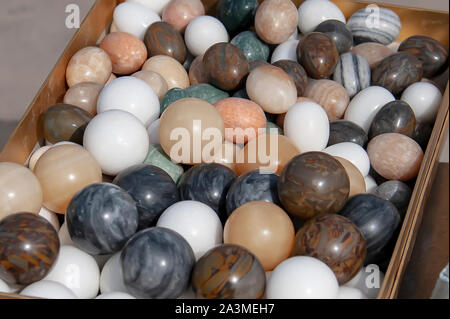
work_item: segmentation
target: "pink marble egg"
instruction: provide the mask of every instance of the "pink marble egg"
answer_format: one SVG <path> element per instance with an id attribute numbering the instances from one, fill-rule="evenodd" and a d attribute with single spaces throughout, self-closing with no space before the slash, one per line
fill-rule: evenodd
<path id="1" fill-rule="evenodd" d="M 172 0 L 165 8 L 162 14 L 162 20 L 172 25 L 179 31 L 183 34 L 190 21 L 199 16 L 205 15 L 205 9 L 203 4 L 201 0 Z"/>
<path id="2" fill-rule="evenodd" d="M 225 124 L 225 138 L 227 141 L 239 144 L 244 144 L 246 143 L 260 134 L 265 133 L 266 123 L 266 117 L 264 112 L 259 105 L 249 100 L 240 98 L 226 98 L 215 103 L 216 108 L 219 112 Z"/>
<path id="3" fill-rule="evenodd" d="M 112 63 L 108 54 L 100 48 L 96 47 L 85 47 L 74 54 L 68 64 L 66 71 L 66 80 L 69 87 L 71 87 L 79 83 L 86 82 L 92 82 L 104 85 L 111 76 L 112 68 Z"/>
<path id="4" fill-rule="evenodd" d="M 374 170 L 383 177 L 390 180 L 409 181 L 417 176 L 424 156 L 422 149 L 413 139 L 405 135 L 397 133 L 387 133 L 374 137 L 369 143 L 367 149 L 371 164 Z"/>

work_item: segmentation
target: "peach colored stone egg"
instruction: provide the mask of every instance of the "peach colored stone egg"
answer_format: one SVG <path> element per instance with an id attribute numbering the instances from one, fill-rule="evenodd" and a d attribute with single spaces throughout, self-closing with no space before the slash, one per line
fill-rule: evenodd
<path id="1" fill-rule="evenodd" d="M 95 82 L 104 85 L 111 75 L 112 69 L 112 63 L 108 54 L 100 48 L 94 47 L 86 47 L 75 53 L 69 62 L 66 71 L 66 78 L 68 86 L 71 87 L 79 83 L 86 82 Z"/>
<path id="2" fill-rule="evenodd" d="M 341 163 L 345 170 L 349 178 L 350 183 L 350 187 L 349 198 L 354 195 L 361 194 L 366 192 L 366 186 L 365 179 L 357 167 L 349 161 L 343 158 L 336 156 L 335 155 L 335 159 L 339 161 Z"/>
<path id="3" fill-rule="evenodd" d="M 131 34 L 123 32 L 115 32 L 107 35 L 100 44 L 100 48 L 107 52 L 111 59 L 113 67 L 112 70 L 114 74 L 125 75 L 138 71 L 147 59 L 147 49 L 144 43 L 137 37 Z"/>
<path id="4" fill-rule="evenodd" d="M 283 131 L 284 127 L 284 121 L 287 113 L 283 113 L 278 115 L 276 121 L 276 125 L 280 127 Z M 298 97 L 296 101 L 296 103 L 309 101 L 310 102 L 314 102 L 312 99 L 304 97 Z"/>
<path id="5" fill-rule="evenodd" d="M 212 162 L 224 165 L 228 167 L 237 173 L 237 162 L 241 155 L 242 150 L 241 146 L 228 141 L 224 141 L 220 150 L 220 152 L 214 153 L 212 157 L 213 158 Z"/>
<path id="6" fill-rule="evenodd" d="M 420 146 L 412 139 L 405 135 L 397 133 L 387 133 L 374 137 L 369 143 L 367 149 L 371 164 L 375 171 L 383 177 L 390 180 L 408 181 L 414 178 L 418 175 L 424 154 Z"/>
<path id="7" fill-rule="evenodd" d="M 66 93 L 64 97 L 64 103 L 77 106 L 78 107 L 85 110 L 91 114 L 95 116 L 97 113 L 97 100 L 100 92 L 103 88 L 103 86 L 97 83 L 91 82 L 84 82 L 76 85 L 70 88 Z"/>
<path id="8" fill-rule="evenodd" d="M 304 96 L 312 100 L 322 106 L 325 110 L 327 114 L 330 121 L 334 121 L 343 118 L 347 107 L 350 101 L 349 95 L 344 87 L 338 83 L 330 80 L 322 79 L 323 80 L 309 81 L 305 91 Z"/>
<path id="9" fill-rule="evenodd" d="M 365 42 L 367 43 L 362 43 L 352 48 L 350 52 L 363 56 L 369 63 L 371 70 L 373 70 L 379 63 L 381 61 L 385 58 L 395 53 L 395 51 L 389 47 L 379 43 L 371 42 Z"/>
<path id="10" fill-rule="evenodd" d="M 240 98 L 226 98 L 215 103 L 215 107 L 219 112 L 225 124 L 225 140 L 239 144 L 246 144 L 248 141 L 265 132 L 266 126 L 266 117 L 264 112 L 259 105 L 249 100 Z"/>
<path id="11" fill-rule="evenodd" d="M 135 73 L 132 76 L 143 80 L 149 85 L 151 86 L 159 98 L 160 100 L 165 96 L 168 91 L 168 87 L 167 83 L 163 77 L 159 74 L 155 72 L 147 70 L 143 70 Z"/>
<path id="12" fill-rule="evenodd" d="M 180 88 L 184 89 L 190 86 L 189 77 L 187 72 L 183 66 L 178 61 L 171 57 L 162 55 L 159 55 L 152 57 L 145 62 L 141 70 L 147 70 L 155 72 L 161 75 L 166 81 L 168 85 L 168 89 L 176 88 Z"/>
<path id="13" fill-rule="evenodd" d="M 263 65 L 251 71 L 247 79 L 246 86 L 247 92 L 250 99 L 262 107 L 265 112 L 276 114 L 281 114 L 287 112 L 291 106 L 295 104 L 297 99 L 297 89 L 291 77 L 280 68 L 270 65 Z"/>
<path id="14" fill-rule="evenodd" d="M 298 25 L 298 12 L 294 3 L 290 0 L 265 0 L 258 8 L 255 18 L 255 26 L 258 36 L 265 42 L 269 44 L 280 44 L 286 41 L 294 32 Z"/>
<path id="15" fill-rule="evenodd" d="M 203 4 L 201 0 L 172 0 L 165 8 L 162 14 L 162 20 L 172 25 L 179 31 L 183 33 L 190 21 L 197 17 L 205 14 L 205 9 Z"/>

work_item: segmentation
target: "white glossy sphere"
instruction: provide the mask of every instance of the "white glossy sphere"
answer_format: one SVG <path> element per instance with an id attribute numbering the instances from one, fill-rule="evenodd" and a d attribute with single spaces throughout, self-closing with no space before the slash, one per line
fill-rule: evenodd
<path id="1" fill-rule="evenodd" d="M 116 109 L 126 111 L 137 117 L 143 124 L 146 127 L 159 117 L 160 109 L 160 105 L 159 98 L 151 87 L 144 81 L 135 77 L 125 76 L 114 80 L 111 82 L 100 92 L 97 103 L 97 114 Z"/>
<path id="2" fill-rule="evenodd" d="M 113 176 L 125 169 L 129 167 L 143 162 L 148 153 L 149 145 L 149 139 L 147 131 L 142 122 L 133 115 L 127 112 L 119 110 L 110 110 L 97 115 L 88 124 L 84 132 L 83 145 L 97 161 L 101 167 L 104 174 Z"/>
<path id="3" fill-rule="evenodd" d="M 188 25 L 185 32 L 185 39 L 186 45 L 189 51 L 195 56 L 203 55 L 211 46 L 217 43 L 229 41 L 229 36 L 225 27 L 220 20 L 210 16 L 200 16 L 193 19 Z"/>
<path id="4" fill-rule="evenodd" d="M 288 41 L 291 40 L 300 40 L 299 35 L 299 31 L 297 27 L 288 39 Z"/>
<path id="5" fill-rule="evenodd" d="M 345 159 L 349 161 L 358 168 L 361 173 L 364 177 L 368 175 L 370 170 L 370 160 L 368 155 L 366 151 L 359 145 L 355 143 L 349 142 L 344 142 L 342 143 L 335 144 L 324 149 L 323 152 L 333 156 L 337 156 Z"/>
<path id="6" fill-rule="evenodd" d="M 312 257 L 301 256 L 292 257 L 284 261 L 275 268 L 268 281 L 266 289 L 268 299 L 334 299 L 337 297 L 339 288 L 337 279 L 332 270 L 326 264 L 319 260 Z"/>
<path id="7" fill-rule="evenodd" d="M 65 221 L 61 226 L 59 231 L 58 234 L 60 245 L 61 246 L 72 246 L 76 247 L 75 243 L 72 241 L 70 235 L 68 231 L 67 224 Z"/>
<path id="8" fill-rule="evenodd" d="M 10 287 L 1 279 L 0 280 L 0 293 L 11 293 Z"/>
<path id="9" fill-rule="evenodd" d="M 159 137 L 159 128 L 160 118 L 149 125 L 147 131 L 149 136 L 149 140 L 150 144 L 160 144 Z"/>
<path id="10" fill-rule="evenodd" d="M 121 292 L 112 292 L 108 293 L 102 294 L 95 298 L 96 299 L 137 299 L 131 295 L 127 293 Z"/>
<path id="11" fill-rule="evenodd" d="M 195 201 L 180 201 L 167 208 L 160 217 L 157 223 L 157 227 L 163 227 L 171 229 L 180 234 L 190 245 L 197 260 L 205 254 L 210 249 L 222 243 L 223 233 L 223 229 L 222 224 L 218 216 L 213 209 L 203 203 Z"/>
<path id="12" fill-rule="evenodd" d="M 33 171 L 36 164 L 38 160 L 46 151 L 52 147 L 51 145 L 47 145 L 42 147 L 41 147 L 34 151 L 31 155 L 28 162 L 28 166 L 31 171 Z"/>
<path id="13" fill-rule="evenodd" d="M 366 189 L 366 193 L 372 193 L 378 186 L 375 180 L 371 175 L 367 175 L 365 178 Z"/>
<path id="14" fill-rule="evenodd" d="M 171 0 L 127 0 L 127 2 L 131 2 L 140 4 L 145 6 L 157 13 L 159 15 L 161 15 L 163 10 L 165 7 L 170 1 Z"/>
<path id="15" fill-rule="evenodd" d="M 430 83 L 424 82 L 416 82 L 406 88 L 401 97 L 401 99 L 409 104 L 413 110 L 417 121 L 421 123 L 429 122 L 433 122 L 438 112 L 442 99 L 442 95 L 438 88 L 434 85 Z"/>
<path id="16" fill-rule="evenodd" d="M 74 292 L 70 289 L 64 285 L 58 282 L 47 280 L 42 280 L 31 284 L 23 289 L 20 294 L 24 296 L 39 298 L 48 299 L 78 299 Z"/>
<path id="17" fill-rule="evenodd" d="M 79 249 L 72 246 L 61 246 L 57 260 L 48 274 L 44 279 L 58 282 L 66 286 L 73 291 L 78 298 L 87 299 L 91 299 L 97 296 L 100 282 L 100 272 L 97 263 L 93 257 Z"/>
<path id="18" fill-rule="evenodd" d="M 358 289 L 344 286 L 340 286 L 342 287 L 339 287 L 338 298 L 339 299 L 369 299 Z"/>
<path id="19" fill-rule="evenodd" d="M 52 144 L 52 148 L 53 147 L 64 145 L 74 145 L 79 146 L 79 144 L 73 142 L 67 141 L 60 141 L 62 142 L 58 142 L 54 144 Z"/>
<path id="20" fill-rule="evenodd" d="M 100 293 L 104 294 L 112 292 L 118 292 L 129 293 L 123 282 L 121 262 L 120 261 L 121 251 L 115 254 L 107 261 L 102 270 L 100 278 Z"/>
<path id="21" fill-rule="evenodd" d="M 376 115 L 381 108 L 388 103 L 395 100 L 395 98 L 390 91 L 382 87 L 376 86 L 371 86 L 361 91 L 353 97 L 346 110 L 344 118 L 357 124 L 361 127 L 368 133 L 373 120 Z"/>
<path id="22" fill-rule="evenodd" d="M 140 39 L 143 40 L 146 32 L 149 26 L 155 22 L 161 21 L 161 17 L 155 12 L 147 7 L 137 3 L 126 2 L 117 6 L 114 11 L 114 15 L 113 15 L 115 24 L 119 31 L 129 33 L 134 35 Z"/>
<path id="23" fill-rule="evenodd" d="M 322 151 L 326 146 L 328 142 L 330 130 L 328 117 L 325 111 L 319 104 L 312 102 L 300 102 L 293 105 L 289 110 L 286 115 L 284 123 L 284 133 L 297 147 L 301 153 L 313 151 Z"/>
<path id="24" fill-rule="evenodd" d="M 299 22 L 299 27 L 300 31 L 304 34 L 311 32 L 322 22 L 328 20 L 338 20 L 346 24 L 346 19 L 344 15 L 340 9 L 336 5 L 331 2 L 327 0 L 307 0 L 301 4 L 298 10 Z"/>
<path id="25" fill-rule="evenodd" d="M 38 214 L 38 215 L 44 218 L 54 227 L 57 232 L 59 232 L 60 228 L 60 225 L 59 220 L 56 213 L 53 212 L 44 207 L 43 206 Z"/>
<path id="26" fill-rule="evenodd" d="M 375 299 L 378 295 L 380 289 L 384 279 L 384 275 L 379 269 L 378 265 L 369 265 L 362 268 L 358 274 L 343 286 L 348 287 L 355 288 L 361 291 L 367 298 L 371 299 Z"/>
<path id="27" fill-rule="evenodd" d="M 271 62 L 272 64 L 280 60 L 291 60 L 297 62 L 297 48 L 299 41 L 300 40 L 288 40 L 284 42 L 277 46 L 272 55 Z"/>

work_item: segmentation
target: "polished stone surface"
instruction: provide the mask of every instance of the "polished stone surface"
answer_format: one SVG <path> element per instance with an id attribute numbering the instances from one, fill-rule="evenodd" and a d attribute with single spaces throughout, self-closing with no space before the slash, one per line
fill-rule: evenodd
<path id="1" fill-rule="evenodd" d="M 162 15 L 162 20 L 172 25 L 179 31 L 183 34 L 190 21 L 197 17 L 205 14 L 205 9 L 203 4 L 201 0 L 174 0 L 169 2 L 167 6 L 164 9 Z"/>
<path id="2" fill-rule="evenodd" d="M 198 98 L 206 101 L 213 104 L 221 100 L 229 97 L 228 93 L 217 88 L 209 84 L 205 83 L 199 83 L 201 84 L 192 85 L 186 89 L 182 89 L 176 88 L 169 90 L 162 100 L 161 103 L 161 114 L 173 103 L 181 99 L 188 98 Z"/>
<path id="3" fill-rule="evenodd" d="M 41 115 L 41 125 L 43 136 L 47 141 L 53 144 L 64 141 L 70 141 L 82 145 L 84 132 L 89 122 L 93 116 L 88 112 L 74 105 L 62 104 L 57 104 L 50 107 Z"/>
<path id="4" fill-rule="evenodd" d="M 147 164 L 139 164 L 122 171 L 112 182 L 127 192 L 136 201 L 136 205 L 139 213 L 139 229 L 143 229 L 153 225 L 166 208 L 179 201 L 180 199 L 176 185 L 171 177 L 163 170 L 155 166 Z"/>
<path id="5" fill-rule="evenodd" d="M 168 91 L 168 85 L 165 79 L 159 74 L 155 72 L 147 70 L 143 70 L 145 71 L 139 71 L 131 75 L 146 82 L 154 91 L 160 100 L 163 98 Z"/>
<path id="6" fill-rule="evenodd" d="M 362 233 L 351 221 L 344 217 L 336 214 L 326 214 L 328 215 L 319 216 L 312 219 L 305 223 L 297 233 L 293 251 L 293 255 L 298 256 L 308 256 L 316 258 L 327 264 L 333 271 L 341 286 L 350 280 L 359 272 L 363 265 L 366 255 L 366 244 Z"/>
<path id="7" fill-rule="evenodd" d="M 60 244 L 57 233 L 51 224 L 41 217 L 34 214 L 21 212 L 4 218 L 0 222 L 0 279 L 11 285 L 28 285 L 44 278 L 49 272 L 58 256 Z"/>
<path id="8" fill-rule="evenodd" d="M 362 174 L 358 168 L 353 163 L 346 159 L 338 156 L 334 156 L 337 161 L 339 161 L 344 168 L 349 178 L 350 184 L 349 198 L 357 194 L 366 193 L 367 190 L 364 176 Z"/>
<path id="9" fill-rule="evenodd" d="M 92 255 L 100 255 L 113 254 L 121 250 L 125 244 L 136 232 L 138 228 L 139 217 L 135 202 L 131 196 L 119 187 L 115 185 L 107 183 L 101 183 L 88 186 L 76 194 L 72 199 L 67 209 L 65 223 L 66 221 L 70 237 L 77 247 Z"/>
<path id="10" fill-rule="evenodd" d="M 326 112 L 329 120 L 332 121 L 338 120 L 344 117 L 345 112 L 350 101 L 349 95 L 346 89 L 340 84 L 338 82 L 326 79 L 319 80 L 309 81 L 304 93 L 304 97 L 312 100 L 322 106 Z"/>
<path id="11" fill-rule="evenodd" d="M 280 60 L 273 63 L 273 65 L 282 69 L 291 77 L 295 84 L 297 89 L 297 96 L 303 96 L 303 95 L 308 84 L 307 74 L 303 67 L 295 61 L 287 60 Z"/>
<path id="12" fill-rule="evenodd" d="M 246 203 L 235 210 L 230 216 L 225 224 L 224 233 L 224 243 L 242 246 L 252 252 L 259 260 L 266 271 L 271 271 L 282 262 L 290 256 L 294 242 L 295 235 L 293 223 L 287 214 L 279 207 L 272 203 L 260 201 Z"/>
<path id="13" fill-rule="evenodd" d="M 408 52 L 416 56 L 419 60 L 423 62 L 423 76 L 427 78 L 432 77 L 443 71 L 448 64 L 448 60 L 449 52 L 448 47 L 430 37 L 417 35 L 408 38 L 401 43 L 398 52 Z"/>
<path id="14" fill-rule="evenodd" d="M 266 115 L 259 105 L 249 100 L 245 99 L 232 97 L 220 100 L 214 104 L 216 108 L 219 112 L 225 124 L 225 140 L 238 144 L 244 144 L 259 135 L 265 133 L 266 123 Z"/>
<path id="15" fill-rule="evenodd" d="M 401 96 L 401 100 L 407 102 L 414 112 L 417 122 L 426 123 L 434 123 L 436 118 L 442 102 L 442 94 L 438 88 L 434 84 L 421 81 L 414 83 L 407 87 Z"/>
<path id="16" fill-rule="evenodd" d="M 389 201 L 395 205 L 399 212 L 402 219 L 404 218 L 412 195 L 412 189 L 406 184 L 402 182 L 398 181 L 388 181 L 379 185 L 373 192 L 373 194 L 378 196 L 384 199 Z"/>
<path id="17" fill-rule="evenodd" d="M 177 88 L 186 88 L 190 85 L 189 78 L 187 72 L 183 66 L 178 61 L 171 57 L 163 55 L 157 55 L 159 56 L 154 56 L 147 60 L 142 67 L 142 70 L 147 70 L 155 72 L 160 74 L 166 81 L 168 85 L 168 89 Z"/>
<path id="18" fill-rule="evenodd" d="M 153 227 L 142 231 L 133 236 L 127 244 L 121 254 L 121 261 L 124 283 L 126 287 L 134 296 L 142 298 L 161 299 L 171 299 L 178 298 L 188 287 L 191 272 L 195 263 L 194 253 L 186 240 L 177 233 L 169 229 L 157 227 Z"/>
<path id="19" fill-rule="evenodd" d="M 203 70 L 209 83 L 225 91 L 231 91 L 236 89 L 244 84 L 245 77 L 249 72 L 249 64 L 246 57 L 240 49 L 231 43 L 217 43 L 209 48 L 204 55 L 203 60 Z"/>
<path id="20" fill-rule="evenodd" d="M 313 32 L 304 36 L 301 40 L 297 48 L 297 57 L 301 64 L 305 69 L 309 76 L 314 79 L 323 79 L 327 78 L 333 74 L 335 70 L 338 61 L 339 53 L 331 37 L 323 33 Z"/>
<path id="21" fill-rule="evenodd" d="M 288 39 L 288 40 L 280 44 L 273 50 L 270 61 L 273 64 L 278 61 L 281 60 L 290 60 L 296 62 L 297 62 L 297 48 L 300 41 L 296 39 Z"/>
<path id="22" fill-rule="evenodd" d="M 369 64 L 372 72 L 376 66 L 384 59 L 389 56 L 395 53 L 395 51 L 387 46 L 376 42 L 366 42 L 357 45 L 352 48 L 350 52 L 357 54 L 365 58 Z"/>
<path id="23" fill-rule="evenodd" d="M 194 292 L 198 298 L 215 299 L 259 299 L 263 297 L 265 289 L 266 279 L 264 270 L 258 259 L 248 250 L 240 246 L 229 244 L 225 244 L 212 249 L 205 254 L 196 264 L 193 270 L 192 277 L 192 284 Z"/>
<path id="24" fill-rule="evenodd" d="M 320 214 L 331 213 L 335 213 L 343 207 L 348 197 L 350 190 L 350 183 L 349 178 L 343 166 L 335 159 L 331 156 L 327 154 L 319 152 L 308 152 L 295 157 L 289 163 L 283 170 L 281 174 L 278 186 L 280 199 L 283 206 L 292 216 L 305 220 Z"/>
<path id="25" fill-rule="evenodd" d="M 190 85 L 194 85 L 202 83 L 208 83 L 208 78 L 207 78 L 203 68 L 203 55 L 202 55 L 195 57 L 195 58 L 192 62 L 189 68 L 189 75 Z"/>
<path id="26" fill-rule="evenodd" d="M 346 19 L 342 11 L 333 2 L 326 0 L 320 0 L 318 1 L 303 1 L 300 5 L 298 9 L 299 25 L 299 29 L 302 34 L 306 34 L 312 32 L 318 25 L 324 21 L 331 20 L 337 20 L 345 24 L 346 23 Z"/>
<path id="27" fill-rule="evenodd" d="M 252 70 L 247 78 L 246 87 L 247 92 L 251 100 L 255 102 L 262 107 L 265 112 L 276 114 L 286 113 L 290 107 L 295 103 L 297 96 L 297 89 L 294 82 L 290 76 L 280 68 L 270 65 L 263 65 Z"/>
<path id="28" fill-rule="evenodd" d="M 250 26 L 254 22 L 254 18 L 258 7 L 258 0 L 220 0 L 217 5 L 216 11 L 216 15 L 219 20 L 224 24 L 227 30 L 231 35 Z"/>
<path id="29" fill-rule="evenodd" d="M 392 237 L 395 231 L 400 224 L 400 216 L 396 208 L 392 203 L 372 194 L 361 194 L 350 198 L 339 214 L 347 218 L 357 226 L 366 240 L 367 254 L 365 261 L 365 265 L 370 263 L 388 243 Z"/>
<path id="30" fill-rule="evenodd" d="M 201 202 L 211 207 L 218 215 L 224 223 L 227 217 L 226 210 L 226 198 L 228 190 L 237 176 L 230 168 L 220 164 L 210 163 L 212 164 L 203 164 L 197 165 L 191 168 L 183 174 L 178 183 L 178 189 L 181 200 L 191 200 Z"/>
<path id="31" fill-rule="evenodd" d="M 226 196 L 226 206 L 227 214 L 231 215 L 234 210 L 248 202 L 257 201 L 264 201 L 273 203 L 281 207 L 281 203 L 278 196 L 278 184 L 279 176 L 276 174 L 272 174 L 262 173 L 258 171 L 252 171 L 241 176 L 234 181 L 231 185 Z"/>
<path id="32" fill-rule="evenodd" d="M 397 38 L 400 33 L 402 26 L 400 19 L 397 14 L 390 9 L 379 7 L 377 10 L 378 18 L 375 23 L 372 18 L 375 13 L 373 10 L 360 9 L 351 16 L 346 24 L 353 34 L 355 44 L 359 44 L 365 42 L 377 42 L 386 45 L 391 43 Z"/>
<path id="33" fill-rule="evenodd" d="M 269 57 L 270 51 L 269 46 L 259 39 L 256 33 L 252 31 L 243 31 L 234 37 L 231 41 L 231 43 L 238 47 L 244 54 L 249 62 L 254 61 L 260 60 L 267 61 Z"/>
<path id="34" fill-rule="evenodd" d="M 367 151 L 370 159 L 371 164 L 375 171 L 383 177 L 389 180 L 398 180 L 406 182 L 414 178 L 418 175 L 424 154 L 420 146 L 411 138 L 405 135 L 397 133 L 387 133 L 377 136 L 370 141 L 367 147 Z"/>
<path id="35" fill-rule="evenodd" d="M 340 55 L 336 69 L 333 75 L 333 79 L 345 87 L 350 97 L 350 98 L 357 94 L 360 91 L 370 86 L 371 80 L 371 73 L 370 66 L 366 59 L 362 56 L 352 53 L 345 53 Z"/>
<path id="36" fill-rule="evenodd" d="M 103 85 L 105 84 L 111 75 L 112 69 L 112 63 L 108 54 L 102 49 L 95 47 L 85 47 L 74 54 L 69 61 L 66 71 L 66 80 L 69 88 L 81 82 L 94 82 Z"/>
<path id="37" fill-rule="evenodd" d="M 82 82 L 71 87 L 66 93 L 64 97 L 63 103 L 73 105 L 78 107 L 88 112 L 94 116 L 97 114 L 97 102 L 98 96 L 100 92 L 103 88 L 103 86 L 97 83 L 91 82 Z"/>
<path id="38" fill-rule="evenodd" d="M 170 175 L 175 183 L 177 183 L 184 171 L 183 167 L 171 161 L 169 157 L 165 154 L 160 145 L 156 144 L 150 144 L 148 155 L 144 161 L 144 164 L 149 164 L 160 168 Z"/>
<path id="39" fill-rule="evenodd" d="M 36 164 L 34 172 L 41 185 L 43 193 L 43 205 L 48 209 L 57 213 L 64 214 L 69 203 L 73 196 L 79 191 L 90 184 L 99 183 L 102 181 L 102 172 L 99 164 L 89 152 L 80 146 L 74 145 L 60 145 L 51 148 L 42 155 Z"/>
<path id="40" fill-rule="evenodd" d="M 346 24 L 338 20 L 326 20 L 321 23 L 315 28 L 314 32 L 320 32 L 326 34 L 332 38 L 340 54 L 347 52 L 352 48 L 353 44 L 353 36 Z"/>
<path id="41" fill-rule="evenodd" d="M 266 127 L 266 133 L 268 134 L 272 134 L 274 131 L 275 129 L 275 134 L 283 135 L 284 134 L 282 130 L 279 126 L 272 122 L 268 121 L 267 120 Z"/>
<path id="42" fill-rule="evenodd" d="M 148 50 L 142 41 L 134 35 L 123 32 L 116 32 L 106 35 L 99 46 L 100 48 L 107 52 L 112 62 L 112 72 L 119 75 L 127 75 L 138 71 L 142 66 L 146 60 L 148 55 Z"/>
<path id="43" fill-rule="evenodd" d="M 267 0 L 260 5 L 255 16 L 255 28 L 258 35 L 263 41 L 269 44 L 280 44 L 288 39 L 297 27 L 298 23 L 298 15 L 296 6 L 291 0 Z"/>
<path id="44" fill-rule="evenodd" d="M 414 112 L 406 102 L 397 100 L 385 105 L 377 114 L 372 122 L 372 124 L 369 133 L 370 140 L 376 136 L 386 133 L 398 133 L 413 137 L 416 124 L 416 120 Z"/>
<path id="45" fill-rule="evenodd" d="M 0 219 L 19 212 L 28 212 L 38 214 L 41 208 L 43 201 L 43 192 L 39 181 L 34 174 L 30 170 L 23 166 L 15 163 L 5 162 L 0 162 Z"/>
<path id="46" fill-rule="evenodd" d="M 149 57 L 160 55 L 166 55 L 171 57 L 177 60 L 178 62 L 183 63 L 185 62 L 187 55 L 187 49 L 182 36 L 178 30 L 173 26 L 166 22 L 155 22 L 148 28 L 145 35 L 144 40 L 145 45 L 146 45 Z"/>
<path id="47" fill-rule="evenodd" d="M 389 90 L 394 94 L 399 94 L 410 85 L 421 80 L 423 72 L 422 67 L 422 62 L 413 55 L 406 52 L 399 52 L 388 57 L 381 61 L 372 73 L 372 84 L 381 86 Z"/>

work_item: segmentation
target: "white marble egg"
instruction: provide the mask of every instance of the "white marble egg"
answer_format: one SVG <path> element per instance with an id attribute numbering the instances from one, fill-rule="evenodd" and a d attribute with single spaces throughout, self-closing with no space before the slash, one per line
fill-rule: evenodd
<path id="1" fill-rule="evenodd" d="M 269 278 L 266 289 L 267 299 L 333 299 L 337 298 L 339 288 L 337 279 L 332 270 L 324 263 L 316 258 L 304 256 L 295 256 L 284 261 L 275 268 Z"/>
<path id="2" fill-rule="evenodd" d="M 77 248 L 72 246 L 61 246 L 57 260 L 48 274 L 44 279 L 58 282 L 64 285 L 73 291 L 78 298 L 87 299 L 91 299 L 97 296 L 99 290 L 100 276 L 100 271 L 97 263 L 93 257 Z"/>
<path id="3" fill-rule="evenodd" d="M 42 280 L 31 284 L 23 289 L 20 294 L 24 296 L 47 299 L 78 299 L 74 292 L 63 284 L 61 283 L 49 280 Z"/>
<path id="4" fill-rule="evenodd" d="M 338 20 L 346 24 L 346 19 L 344 15 L 340 9 L 334 4 L 330 1 L 326 0 L 308 0 L 303 2 L 300 6 L 298 10 L 299 22 L 299 27 L 300 31 L 304 34 L 311 32 L 322 22 L 328 20 Z"/>
<path id="5" fill-rule="evenodd" d="M 60 228 L 60 225 L 59 220 L 56 213 L 53 212 L 44 207 L 42 207 L 38 214 L 40 216 L 44 218 L 54 227 L 57 232 L 59 232 Z"/>
<path id="6" fill-rule="evenodd" d="M 434 121 L 438 112 L 442 99 L 442 95 L 438 88 L 434 85 L 430 83 L 424 82 L 416 82 L 406 88 L 401 97 L 401 99 L 409 104 L 413 110 L 417 121 L 421 123 L 432 122 Z"/>
<path id="7" fill-rule="evenodd" d="M 104 174 L 114 176 L 123 170 L 131 166 L 142 163 L 148 154 L 149 146 L 149 137 L 146 129 L 140 120 L 130 113 L 120 110 L 111 110 L 99 114 L 90 121 L 85 130 L 83 140 L 83 145 L 97 161 L 101 167 Z"/>
<path id="8" fill-rule="evenodd" d="M 359 145 L 355 143 L 349 142 L 342 142 L 344 143 L 339 143 L 329 146 L 322 151 L 333 156 L 337 156 L 346 159 L 356 166 L 359 170 L 363 176 L 368 176 L 370 169 L 370 160 L 368 155 L 364 148 Z"/>
<path id="9" fill-rule="evenodd" d="M 147 131 L 149 135 L 149 140 L 150 144 L 160 144 L 159 137 L 159 127 L 160 119 L 158 119 L 150 124 L 147 129 Z"/>
<path id="10" fill-rule="evenodd" d="M 158 96 L 150 86 L 144 80 L 129 76 L 125 76 L 114 80 L 104 87 L 104 89 L 99 94 L 97 102 L 97 113 L 99 114 L 111 110 L 122 110 L 130 113 L 137 117 L 142 123 L 146 127 L 158 118 L 160 114 L 160 104 Z"/>
<path id="11" fill-rule="evenodd" d="M 108 293 L 102 294 L 95 298 L 96 299 L 137 299 L 131 295 L 127 293 L 121 292 L 112 292 Z"/>
<path id="12" fill-rule="evenodd" d="M 100 292 L 103 294 L 114 292 L 119 292 L 128 293 L 128 291 L 124 284 L 122 274 L 122 269 L 120 259 L 121 252 L 118 252 L 111 257 L 106 263 L 103 268 L 101 272 L 100 281 Z"/>
<path id="13" fill-rule="evenodd" d="M 395 100 L 395 98 L 390 91 L 382 87 L 376 86 L 371 86 L 365 89 L 364 89 L 354 96 L 347 108 L 345 114 L 344 119 L 356 123 L 368 133 L 373 119 L 381 108 L 388 103 Z"/>
<path id="14" fill-rule="evenodd" d="M 189 244 L 193 250 L 196 260 L 200 258 L 209 250 L 222 243 L 223 237 L 223 229 L 222 224 L 217 214 L 214 210 L 207 205 L 197 201 L 186 200 L 174 204 L 165 210 L 158 220 L 157 226 L 167 228 L 175 231 L 181 235 Z"/>
<path id="15" fill-rule="evenodd" d="M 284 123 L 284 133 L 297 147 L 301 153 L 313 151 L 322 151 L 327 145 L 330 133 L 330 129 L 328 117 L 325 111 L 319 104 L 312 102 L 300 102 L 293 105 L 289 110 L 286 115 Z"/>
<path id="16" fill-rule="evenodd" d="M 297 62 L 297 48 L 299 41 L 300 40 L 288 40 L 282 43 L 276 47 L 272 55 L 271 62 L 272 64 L 280 60 L 291 60 Z"/>
<path id="17" fill-rule="evenodd" d="M 336 298 L 341 299 L 368 299 L 368 297 L 358 289 L 350 287 L 342 286 L 340 287 L 339 288 L 338 297 Z"/>
<path id="18" fill-rule="evenodd" d="M 147 7 L 155 12 L 159 15 L 161 15 L 163 11 L 163 10 L 170 1 L 171 0 L 127 0 L 127 2 L 137 3 Z"/>
<path id="19" fill-rule="evenodd" d="M 188 49 L 194 56 L 198 56 L 202 55 L 213 45 L 217 43 L 229 41 L 229 36 L 225 27 L 221 21 L 211 16 L 200 16 L 193 19 L 188 25 L 185 32 L 185 39 L 186 45 Z"/>
<path id="20" fill-rule="evenodd" d="M 365 178 L 366 189 L 366 193 L 372 193 L 378 186 L 378 185 L 375 180 L 371 175 L 367 175 Z"/>
<path id="21" fill-rule="evenodd" d="M 146 32 L 149 26 L 155 22 L 161 21 L 161 17 L 154 11 L 144 5 L 132 2 L 127 2 L 120 4 L 115 8 L 113 17 L 115 24 L 119 31 L 126 32 L 134 35 L 140 39 L 143 40 Z"/>

